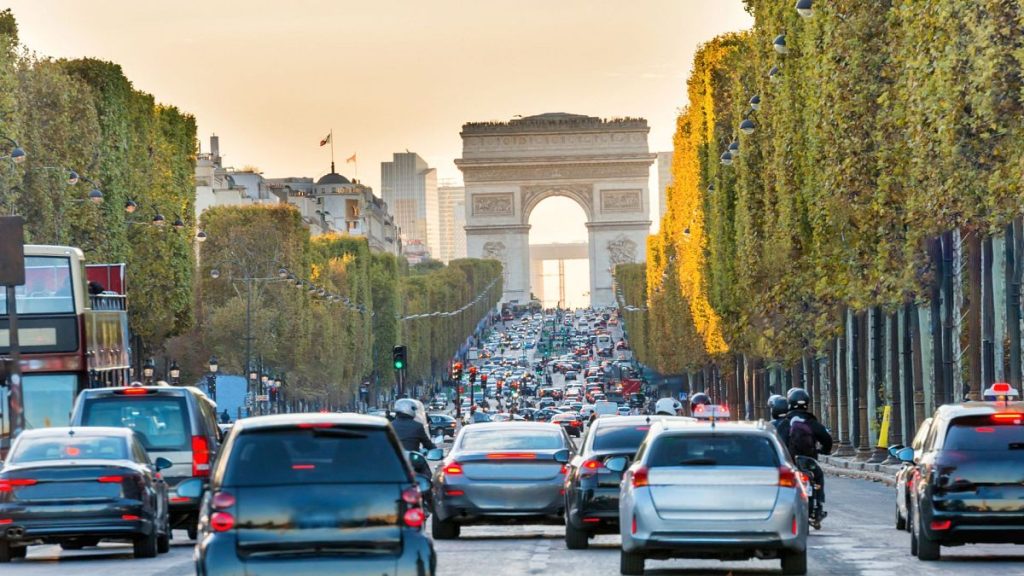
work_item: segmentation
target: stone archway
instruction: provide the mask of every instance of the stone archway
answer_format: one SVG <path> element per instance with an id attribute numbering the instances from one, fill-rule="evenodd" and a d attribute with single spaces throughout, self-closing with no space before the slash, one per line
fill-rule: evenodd
<path id="1" fill-rule="evenodd" d="M 503 122 L 468 123 L 462 127 L 463 156 L 455 162 L 465 177 L 468 256 L 501 260 L 505 270 L 504 301 L 528 302 L 530 293 L 529 247 L 528 240 L 530 212 L 545 198 L 564 195 L 579 203 L 587 216 L 591 303 L 598 306 L 614 304 L 611 270 L 618 263 L 642 261 L 649 228 L 648 175 L 656 155 L 648 152 L 647 139 L 649 128 L 645 119 L 633 118 L 607 120 L 581 115 L 551 113 Z"/>

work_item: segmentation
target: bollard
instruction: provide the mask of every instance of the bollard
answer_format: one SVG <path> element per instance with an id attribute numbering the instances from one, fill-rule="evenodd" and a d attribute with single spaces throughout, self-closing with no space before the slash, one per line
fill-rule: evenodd
<path id="1" fill-rule="evenodd" d="M 891 405 L 886 404 L 883 409 L 883 413 L 882 422 L 879 431 L 876 446 L 867 461 L 869 463 L 882 463 L 890 457 L 887 451 L 888 445 L 888 440 L 891 416 Z"/>

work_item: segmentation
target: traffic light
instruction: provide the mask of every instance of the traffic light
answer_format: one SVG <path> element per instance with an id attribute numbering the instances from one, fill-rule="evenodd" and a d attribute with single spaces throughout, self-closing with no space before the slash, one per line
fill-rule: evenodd
<path id="1" fill-rule="evenodd" d="M 477 374 L 477 369 L 474 365 L 469 368 L 469 378 L 470 384 L 471 384 L 475 383 Z M 484 381 L 486 380 L 486 376 L 484 376 Z"/>
<path id="2" fill-rule="evenodd" d="M 485 373 L 484 375 L 481 375 L 481 381 L 482 385 L 486 385 L 488 377 Z"/>
<path id="3" fill-rule="evenodd" d="M 461 362 L 456 362 L 453 367 L 452 374 L 452 379 L 457 382 L 459 382 L 462 380 L 463 372 L 463 366 Z"/>
<path id="4" fill-rule="evenodd" d="M 398 345 L 393 347 L 393 366 L 395 370 L 404 370 L 407 364 L 407 347 L 403 345 Z"/>

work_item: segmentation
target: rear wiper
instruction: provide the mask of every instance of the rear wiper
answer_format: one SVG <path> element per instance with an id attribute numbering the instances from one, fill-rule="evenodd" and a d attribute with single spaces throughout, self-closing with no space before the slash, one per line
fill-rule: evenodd
<path id="1" fill-rule="evenodd" d="M 349 430 L 332 428 L 314 428 L 313 431 L 314 436 L 325 436 L 335 438 L 341 438 L 362 439 L 367 437 L 366 433 L 357 432 Z"/>
<path id="2" fill-rule="evenodd" d="M 1024 449 L 1024 442 L 1013 442 L 1008 444 L 1008 449 L 1013 450 L 1019 450 Z"/>
<path id="3" fill-rule="evenodd" d="M 708 458 L 694 458 L 692 459 L 684 460 L 679 463 L 681 465 L 714 465 L 718 462 L 716 460 Z"/>

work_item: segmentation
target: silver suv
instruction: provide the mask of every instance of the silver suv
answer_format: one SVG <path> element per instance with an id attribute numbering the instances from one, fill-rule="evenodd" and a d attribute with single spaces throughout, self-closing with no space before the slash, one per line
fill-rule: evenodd
<path id="1" fill-rule="evenodd" d="M 784 574 L 805 574 L 808 521 L 807 493 L 802 479 L 771 425 L 746 422 L 676 422 L 665 420 L 653 424 L 633 463 L 624 474 L 620 490 L 619 511 L 622 544 L 620 570 L 623 575 L 643 575 L 645 559 L 690 558 L 717 558 L 723 560 L 779 557 Z M 619 457 L 605 461 L 605 468 L 625 470 L 627 458 Z"/>

